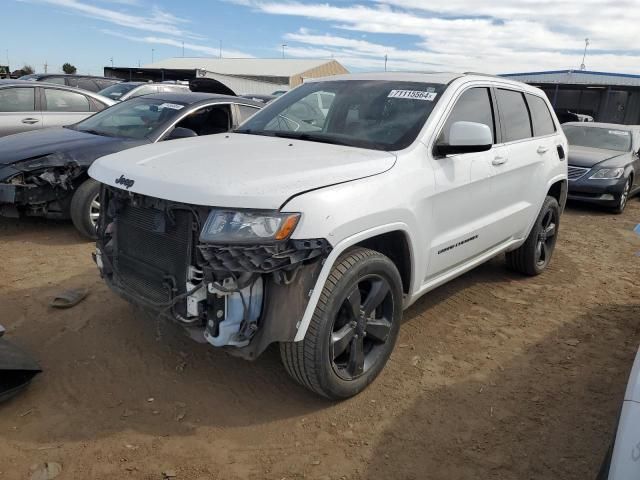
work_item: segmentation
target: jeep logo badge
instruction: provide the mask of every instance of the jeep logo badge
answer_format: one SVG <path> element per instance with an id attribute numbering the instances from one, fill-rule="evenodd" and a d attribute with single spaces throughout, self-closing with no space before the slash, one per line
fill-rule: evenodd
<path id="1" fill-rule="evenodd" d="M 127 189 L 128 189 L 134 185 L 135 181 L 131 179 L 128 179 L 122 175 L 120 177 L 115 180 L 115 183 L 123 186 Z"/>

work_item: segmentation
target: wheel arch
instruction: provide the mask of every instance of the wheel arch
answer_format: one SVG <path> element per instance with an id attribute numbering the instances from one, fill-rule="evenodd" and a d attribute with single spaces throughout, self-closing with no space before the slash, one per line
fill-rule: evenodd
<path id="1" fill-rule="evenodd" d="M 566 203 L 568 191 L 568 182 L 566 178 L 563 178 L 551 183 L 549 187 L 547 192 L 547 196 L 552 196 L 557 200 L 560 207 L 560 211 L 563 211 Z"/>
<path id="2" fill-rule="evenodd" d="M 363 247 L 378 251 L 390 258 L 399 270 L 403 285 L 402 286 L 403 292 L 406 296 L 412 291 L 414 280 L 414 251 L 408 226 L 403 223 L 394 223 L 372 228 L 358 233 L 347 238 L 336 244 L 325 261 L 317 280 L 310 294 L 310 298 L 304 313 L 297 326 L 297 330 L 294 342 L 303 340 L 328 276 L 337 260 L 343 253 L 352 248 Z"/>

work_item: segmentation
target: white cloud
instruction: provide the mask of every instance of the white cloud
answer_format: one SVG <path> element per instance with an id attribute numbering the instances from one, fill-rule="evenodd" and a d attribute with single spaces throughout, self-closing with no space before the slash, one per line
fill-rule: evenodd
<path id="1" fill-rule="evenodd" d="M 130 35 L 120 32 L 102 28 L 101 32 L 113 36 L 125 39 L 131 41 L 145 43 L 155 45 L 165 45 L 180 48 L 184 47 L 185 51 L 192 51 L 211 56 L 218 57 L 220 52 L 219 47 L 214 47 L 186 42 L 170 38 L 153 36 L 136 36 Z M 244 52 L 232 50 L 222 48 L 222 56 L 228 58 L 252 58 L 253 56 Z"/>
<path id="2" fill-rule="evenodd" d="M 35 0 L 35 2 L 55 6 L 64 10 L 108 23 L 137 30 L 160 33 L 181 38 L 203 38 L 184 29 L 180 26 L 188 22 L 158 7 L 153 7 L 150 14 L 144 15 L 133 14 L 122 10 L 122 5 L 116 10 L 82 2 L 78 0 Z M 116 3 L 123 3 L 128 6 L 133 4 L 128 0 L 116 0 Z"/>
<path id="3" fill-rule="evenodd" d="M 290 56 L 306 56 L 312 52 L 329 54 L 354 68 L 378 68 L 385 54 L 389 55 L 389 68 L 421 70 L 475 70 L 496 73 L 545 69 L 578 68 L 586 36 L 592 40 L 586 64 L 590 70 L 640 72 L 640 49 L 637 45 L 637 33 L 640 23 L 640 10 L 637 0 L 621 0 L 613 4 L 604 0 L 565 0 L 561 2 L 546 0 L 495 0 L 491 2 L 478 2 L 474 0 L 450 0 L 438 2 L 427 2 L 423 0 L 376 0 L 357 5 L 264 0 L 230 0 L 268 14 L 294 16 L 325 22 L 336 31 L 393 35 L 414 45 L 404 49 L 348 37 L 348 33 L 341 34 L 317 35 L 305 28 L 284 37 L 293 44 L 286 50 Z"/>

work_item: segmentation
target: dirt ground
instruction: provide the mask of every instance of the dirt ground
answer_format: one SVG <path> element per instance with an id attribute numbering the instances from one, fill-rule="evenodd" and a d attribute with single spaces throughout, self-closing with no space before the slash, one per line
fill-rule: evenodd
<path id="1" fill-rule="evenodd" d="M 163 479 L 163 473 L 175 473 L 177 479 L 594 479 L 609 442 L 640 335 L 640 237 L 632 231 L 640 221 L 640 200 L 634 198 L 622 217 L 586 207 L 570 206 L 562 219 L 559 242 L 550 269 L 536 279 L 509 273 L 500 257 L 427 295 L 405 313 L 405 320 L 392 360 L 377 381 L 357 398 L 334 404 L 318 398 L 290 381 L 280 364 L 276 347 L 252 364 L 188 340 L 176 327 L 144 318 L 104 286 L 90 257 L 92 245 L 80 239 L 70 224 L 41 221 L 0 221 L 0 322 L 7 327 L 7 338 L 31 351 L 45 370 L 25 393 L 0 407 L 0 479 L 29 479 L 32 465 L 45 461 L 63 464 L 61 479 Z M 47 304 L 60 289 L 89 285 L 91 296 L 70 311 L 54 311 Z"/>

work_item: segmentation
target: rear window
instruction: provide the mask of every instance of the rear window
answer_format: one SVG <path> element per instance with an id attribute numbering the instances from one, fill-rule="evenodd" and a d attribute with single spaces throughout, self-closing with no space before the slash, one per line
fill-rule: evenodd
<path id="1" fill-rule="evenodd" d="M 535 136 L 542 136 L 552 134 L 556 132 L 556 128 L 549 110 L 545 101 L 541 98 L 530 94 L 525 94 L 531 115 L 533 126 Z"/>
<path id="2" fill-rule="evenodd" d="M 83 112 L 90 111 L 90 104 L 87 98 L 80 93 L 52 88 L 50 89 L 45 89 L 46 107 L 46 111 L 63 112 Z"/>
<path id="3" fill-rule="evenodd" d="M 502 89 L 497 89 L 497 97 L 498 107 L 504 130 L 504 136 L 503 141 L 508 142 L 515 141 L 532 137 L 531 123 L 527 107 L 522 93 L 517 91 Z"/>

